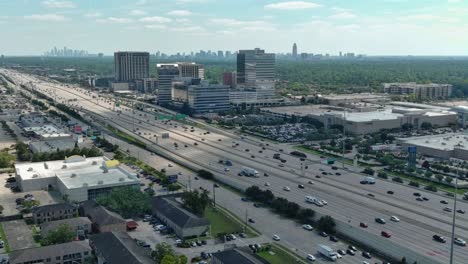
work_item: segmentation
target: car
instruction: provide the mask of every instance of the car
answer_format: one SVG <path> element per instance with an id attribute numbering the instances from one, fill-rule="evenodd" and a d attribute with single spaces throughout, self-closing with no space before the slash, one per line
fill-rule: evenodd
<path id="1" fill-rule="evenodd" d="M 197 246 L 196 242 L 192 242 L 190 243 L 191 247 L 196 247 Z"/>
<path id="2" fill-rule="evenodd" d="M 341 173 L 337 172 L 334 174 L 337 176 L 341 176 Z"/>
<path id="3" fill-rule="evenodd" d="M 368 226 L 368 224 L 363 222 L 360 222 L 360 227 L 365 228 L 369 227 Z"/>
<path id="4" fill-rule="evenodd" d="M 390 191 L 392 190 L 388 191 L 387 190 L 387 194 L 393 195 L 394 193 L 394 191 Z"/>
<path id="5" fill-rule="evenodd" d="M 449 203 L 445 200 L 441 200 L 440 203 L 443 204 L 447 204 Z"/>
<path id="6" fill-rule="evenodd" d="M 348 255 L 353 256 L 355 255 L 355 251 L 351 250 L 352 249 L 347 249 L 346 252 Z"/>
<path id="7" fill-rule="evenodd" d="M 412 194 L 415 195 L 413 196 L 419 197 L 422 195 L 418 192 L 416 192 Z"/>
<path id="8" fill-rule="evenodd" d="M 419 201 L 423 201 L 425 200 L 421 197 L 417 197 L 416 200 Z"/>
<path id="9" fill-rule="evenodd" d="M 323 205 L 327 205 L 328 204 L 326 200 L 321 200 L 321 202 Z"/>
<path id="10" fill-rule="evenodd" d="M 272 239 L 273 237 L 273 240 L 278 241 L 280 241 L 280 237 L 277 235 L 273 235 Z"/>
<path id="11" fill-rule="evenodd" d="M 299 183 L 298 188 L 303 189 L 305 188 L 305 186 L 301 184 L 300 185 Z"/>
<path id="12" fill-rule="evenodd" d="M 317 178 L 321 178 L 321 176 L 319 175 L 314 176 Z"/>
<path id="13" fill-rule="evenodd" d="M 216 188 L 217 188 L 221 187 L 219 185 L 215 183 L 213 186 Z"/>
<path id="14" fill-rule="evenodd" d="M 434 235 L 433 235 L 432 239 L 433 237 L 433 241 L 434 240 L 441 243 L 446 243 L 446 239 L 442 236 L 436 234 Z"/>
<path id="15" fill-rule="evenodd" d="M 328 237 L 328 234 L 325 232 L 320 232 L 319 235 L 323 237 Z"/>
<path id="16" fill-rule="evenodd" d="M 224 169 L 225 173 L 226 172 L 230 171 L 230 169 L 226 167 Z"/>
<path id="17" fill-rule="evenodd" d="M 452 209 L 449 207 L 445 207 L 443 210 L 447 212 L 452 212 Z"/>
<path id="18" fill-rule="evenodd" d="M 352 250 L 356 252 L 357 250 L 357 248 L 355 246 L 351 245 L 350 246 L 349 244 L 348 249 Z"/>
<path id="19" fill-rule="evenodd" d="M 362 264 L 371 264 L 369 262 L 365 261 L 363 261 Z"/>
<path id="20" fill-rule="evenodd" d="M 400 219 L 396 216 L 391 216 L 390 219 L 391 221 L 396 222 L 400 222 Z"/>
<path id="21" fill-rule="evenodd" d="M 270 186 L 270 184 L 271 183 L 267 182 L 263 185 L 266 186 Z"/>
<path id="22" fill-rule="evenodd" d="M 331 235 L 329 238 L 330 241 L 334 242 L 338 242 L 338 238 L 335 236 Z"/>
<path id="23" fill-rule="evenodd" d="M 313 227 L 311 225 L 305 224 L 301 226 L 303 227 L 302 228 L 309 231 L 313 230 Z"/>
<path id="24" fill-rule="evenodd" d="M 266 177 L 270 176 L 269 175 L 269 174 L 265 172 L 264 175 Z"/>
<path id="25" fill-rule="evenodd" d="M 198 240 L 196 240 L 197 247 L 198 246 L 202 246 L 202 242 Z"/>
<path id="26" fill-rule="evenodd" d="M 315 261 L 316 259 L 312 254 L 308 254 L 306 258 L 307 260 L 311 261 Z"/>
<path id="27" fill-rule="evenodd" d="M 308 181 L 308 184 L 314 184 L 314 182 L 312 181 Z"/>
<path id="28" fill-rule="evenodd" d="M 245 149 L 246 153 L 247 152 L 251 151 L 249 149 Z"/>
<path id="29" fill-rule="evenodd" d="M 347 254 L 344 250 L 340 249 L 336 251 L 338 252 L 337 253 L 343 256 Z"/>
<path id="30" fill-rule="evenodd" d="M 379 223 L 380 224 L 384 224 L 387 222 L 382 218 L 375 218 L 375 222 Z"/>
<path id="31" fill-rule="evenodd" d="M 168 167 L 172 167 L 174 166 L 170 163 L 169 162 Z"/>
<path id="32" fill-rule="evenodd" d="M 322 175 L 327 175 L 327 172 L 322 172 Z"/>
<path id="33" fill-rule="evenodd" d="M 286 186 L 282 188 L 284 189 L 282 190 L 286 191 L 290 191 L 290 188 Z"/>
<path id="34" fill-rule="evenodd" d="M 281 167 L 284 167 L 284 164 L 280 164 L 277 166 Z"/>
<path id="35" fill-rule="evenodd" d="M 243 197 L 242 196 L 241 201 L 247 202 L 250 200 L 247 198 Z"/>
<path id="36" fill-rule="evenodd" d="M 375 195 L 371 193 L 368 193 L 367 196 L 371 197 L 375 197 Z"/>
<path id="37" fill-rule="evenodd" d="M 246 238 L 248 236 L 244 233 L 239 233 L 239 237 L 244 238 Z M 206 242 L 206 241 L 205 240 L 205 242 Z"/>
<path id="38" fill-rule="evenodd" d="M 255 220 L 251 218 L 249 218 L 248 221 L 250 223 L 255 223 Z"/>
<path id="39" fill-rule="evenodd" d="M 366 185 L 364 184 L 368 184 L 367 180 L 362 180 L 361 179 L 360 184 Z"/>
<path id="40" fill-rule="evenodd" d="M 461 238 L 454 238 L 454 243 L 460 246 L 466 246 L 466 241 Z"/>
<path id="41" fill-rule="evenodd" d="M 387 238 L 390 238 L 391 236 L 391 234 L 390 233 L 386 231 L 382 231 L 381 234 L 383 236 Z"/>
<path id="42" fill-rule="evenodd" d="M 255 155 L 251 155 L 251 158 L 255 158 Z"/>
<path id="43" fill-rule="evenodd" d="M 363 251 L 362 254 L 362 256 L 368 259 L 371 259 L 371 254 L 369 252 L 365 251 Z"/>
<path id="44" fill-rule="evenodd" d="M 429 201 L 429 198 L 425 197 L 423 197 L 421 198 L 425 201 Z"/>
<path id="45" fill-rule="evenodd" d="M 183 241 L 180 239 L 176 239 L 175 242 L 175 244 L 181 244 Z"/>
<path id="46" fill-rule="evenodd" d="M 342 259 L 342 255 L 338 254 L 340 253 L 335 252 L 335 257 L 336 255 L 337 259 Z"/>
<path id="47" fill-rule="evenodd" d="M 459 209 L 455 212 L 462 214 L 465 214 L 465 210 Z"/>

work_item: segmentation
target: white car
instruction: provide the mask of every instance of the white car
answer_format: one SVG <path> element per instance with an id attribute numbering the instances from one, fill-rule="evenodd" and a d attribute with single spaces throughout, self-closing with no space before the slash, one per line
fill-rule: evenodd
<path id="1" fill-rule="evenodd" d="M 315 261 L 316 259 L 312 254 L 308 254 L 306 259 L 310 261 Z"/>
<path id="2" fill-rule="evenodd" d="M 338 259 L 342 259 L 342 255 L 338 253 L 335 253 L 335 254 Z"/>
<path id="3" fill-rule="evenodd" d="M 321 202 L 323 205 L 327 205 L 328 204 L 327 201 L 323 200 L 321 200 Z"/>
<path id="4" fill-rule="evenodd" d="M 225 166 L 224 171 L 228 172 L 226 171 L 230 171 L 230 169 L 226 167 Z"/>
<path id="5" fill-rule="evenodd" d="M 301 226 L 303 227 L 302 228 L 309 231 L 313 230 L 313 227 L 311 225 L 305 224 Z"/>
<path id="6" fill-rule="evenodd" d="M 455 238 L 454 241 L 455 244 L 462 246 L 466 246 L 466 241 L 460 238 Z"/>
<path id="7" fill-rule="evenodd" d="M 400 219 L 396 216 L 391 216 L 390 219 L 391 221 L 396 222 L 400 222 Z"/>
<path id="8" fill-rule="evenodd" d="M 273 238 L 273 240 L 278 241 L 280 241 L 280 237 L 278 235 L 274 235 Z"/>
<path id="9" fill-rule="evenodd" d="M 268 186 L 270 186 L 270 184 L 271 183 L 267 182 L 263 185 Z"/>
<path id="10" fill-rule="evenodd" d="M 290 188 L 286 186 L 287 187 L 283 187 L 283 190 L 286 191 L 290 191 Z"/>
<path id="11" fill-rule="evenodd" d="M 169 162 L 168 167 L 172 167 L 174 166 L 170 163 Z"/>
<path id="12" fill-rule="evenodd" d="M 369 262 L 365 261 L 363 261 L 362 264 L 371 264 Z"/>

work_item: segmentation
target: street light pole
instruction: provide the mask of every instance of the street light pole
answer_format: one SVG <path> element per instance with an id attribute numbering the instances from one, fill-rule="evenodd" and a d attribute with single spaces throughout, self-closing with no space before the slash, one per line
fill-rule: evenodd
<path id="1" fill-rule="evenodd" d="M 346 117 L 346 113 L 344 108 L 343 111 L 343 123 L 342 121 L 343 127 L 343 134 L 342 151 L 342 167 L 344 170 L 345 166 L 345 144 L 346 136 L 345 131 Z"/>
<path id="2" fill-rule="evenodd" d="M 458 165 L 457 163 L 456 170 L 455 187 L 454 202 L 452 216 L 452 229 L 451 238 L 450 257 L 450 264 L 453 264 L 454 244 L 455 228 L 456 212 L 456 208 L 458 184 L 458 177 L 459 173 L 458 169 Z"/>

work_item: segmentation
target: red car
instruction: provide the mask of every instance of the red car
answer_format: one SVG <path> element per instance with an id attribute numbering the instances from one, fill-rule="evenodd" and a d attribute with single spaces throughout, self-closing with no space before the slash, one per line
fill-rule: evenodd
<path id="1" fill-rule="evenodd" d="M 363 222 L 361 222 L 360 225 L 360 227 L 365 228 L 369 227 L 368 226 L 368 224 Z"/>
<path id="2" fill-rule="evenodd" d="M 382 230 L 381 235 L 387 238 L 390 238 L 391 236 L 391 234 L 389 232 L 383 231 Z"/>

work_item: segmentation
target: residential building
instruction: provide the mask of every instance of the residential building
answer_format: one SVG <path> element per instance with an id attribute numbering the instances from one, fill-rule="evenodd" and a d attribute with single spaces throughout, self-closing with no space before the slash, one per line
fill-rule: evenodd
<path id="1" fill-rule="evenodd" d="M 112 212 L 108 210 L 104 207 L 98 204 L 94 201 L 90 200 L 82 203 L 79 208 L 79 215 L 84 217 L 88 217 L 92 223 L 92 232 L 126 232 L 126 222 L 119 214 Z"/>
<path id="2" fill-rule="evenodd" d="M 157 100 L 159 105 L 170 104 L 172 97 L 172 82 L 174 78 L 180 75 L 178 64 L 157 64 L 157 71 L 158 87 Z"/>
<path id="3" fill-rule="evenodd" d="M 204 80 L 204 69 L 203 65 L 192 62 L 180 62 L 178 63 L 179 73 L 179 77 L 186 77 L 197 78 L 203 80 Z"/>
<path id="4" fill-rule="evenodd" d="M 173 229 L 176 235 L 181 238 L 201 236 L 202 235 L 209 230 L 210 223 L 207 219 L 199 217 L 183 208 L 181 204 L 175 200 L 175 198 L 171 196 L 164 197 L 154 197 L 151 202 L 153 216 L 154 215 L 169 227 Z"/>
<path id="5" fill-rule="evenodd" d="M 217 113 L 227 111 L 230 109 L 230 105 L 229 94 L 230 87 L 225 85 L 217 84 L 211 84 L 207 81 L 203 81 L 197 85 L 190 85 L 188 88 L 188 103 L 191 109 L 196 113 L 209 113 L 207 112 Z"/>
<path id="6" fill-rule="evenodd" d="M 72 264 L 83 263 L 92 258 L 91 249 L 87 241 L 74 241 L 65 243 L 39 247 L 17 250 L 9 253 L 9 264 L 22 264 L 43 263 L 66 264 Z"/>
<path id="7" fill-rule="evenodd" d="M 238 248 L 231 248 L 227 249 L 213 253 L 211 263 L 214 264 L 263 264 L 270 263 L 264 260 L 261 260 L 251 253 L 248 248 L 244 249 Z"/>
<path id="8" fill-rule="evenodd" d="M 298 53 L 297 49 L 297 45 L 298 44 L 294 43 L 292 49 L 292 55 L 295 59 L 297 57 Z"/>
<path id="9" fill-rule="evenodd" d="M 223 75 L 223 85 L 226 85 L 231 87 L 231 88 L 235 87 L 237 83 L 236 76 L 236 72 L 224 72 Z"/>
<path id="10" fill-rule="evenodd" d="M 64 224 L 70 226 L 77 236 L 86 236 L 92 232 L 92 224 L 88 217 L 75 217 L 74 218 L 70 218 L 66 219 L 51 221 L 43 223 L 40 225 L 40 229 L 42 237 L 45 237 L 50 231 L 54 231 L 55 230 L 60 226 Z"/>
<path id="11" fill-rule="evenodd" d="M 94 251 L 97 258 L 97 264 L 147 264 L 151 264 L 156 263 L 149 257 L 150 250 L 147 250 L 137 245 L 136 241 L 125 232 L 107 232 L 90 236 L 90 244 Z"/>
<path id="12" fill-rule="evenodd" d="M 89 158 L 78 156 L 71 156 L 63 160 L 40 162 L 35 162 L 19 163 L 15 164 L 16 178 L 19 188 L 24 192 L 36 190 L 47 190 L 52 189 L 56 190 L 69 200 L 78 202 L 95 199 L 100 195 L 108 193 L 115 187 L 129 186 L 139 188 L 140 181 L 134 174 L 121 167 L 119 162 L 115 160 L 110 160 L 105 157 L 95 157 Z"/>
<path id="13" fill-rule="evenodd" d="M 39 206 L 35 208 L 33 208 L 32 213 L 33 220 L 35 224 L 40 224 L 52 221 L 74 218 L 78 215 L 77 207 L 71 204 L 67 203 L 58 203 L 60 204 L 55 204 Z"/>
<path id="14" fill-rule="evenodd" d="M 420 100 L 429 99 L 445 99 L 450 97 L 452 92 L 452 84 L 437 84 L 433 83 L 427 84 L 418 84 L 414 82 L 408 83 L 384 83 L 383 88 L 384 92 L 390 94 L 409 95 L 413 95 L 416 99 Z"/>
<path id="15" fill-rule="evenodd" d="M 126 51 L 122 52 L 114 52 L 114 64 L 115 82 L 131 82 L 137 80 L 141 80 L 149 77 L 149 52 L 129 52 Z"/>

